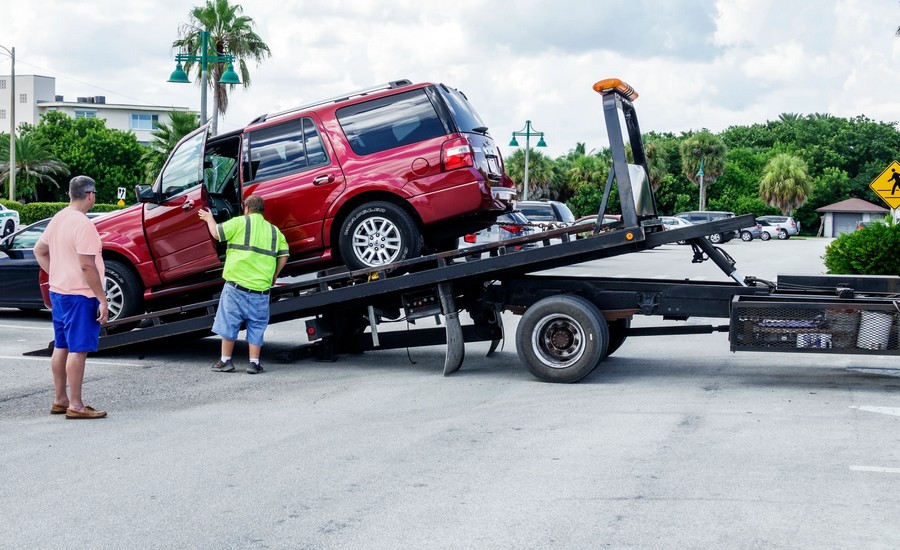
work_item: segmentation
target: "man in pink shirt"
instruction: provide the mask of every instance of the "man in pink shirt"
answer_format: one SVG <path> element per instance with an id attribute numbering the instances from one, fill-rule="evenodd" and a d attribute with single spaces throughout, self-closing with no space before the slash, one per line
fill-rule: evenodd
<path id="1" fill-rule="evenodd" d="M 50 414 L 65 414 L 67 419 L 94 419 L 106 417 L 107 413 L 84 405 L 82 398 L 82 389 L 87 353 L 97 351 L 101 323 L 106 324 L 108 309 L 104 288 L 105 267 L 102 257 L 102 243 L 96 228 L 86 215 L 96 203 L 96 185 L 94 180 L 86 176 L 76 176 L 69 183 L 70 204 L 53 217 L 33 250 L 42 269 L 49 274 L 50 296 L 55 337 L 51 365 L 55 394 Z"/>

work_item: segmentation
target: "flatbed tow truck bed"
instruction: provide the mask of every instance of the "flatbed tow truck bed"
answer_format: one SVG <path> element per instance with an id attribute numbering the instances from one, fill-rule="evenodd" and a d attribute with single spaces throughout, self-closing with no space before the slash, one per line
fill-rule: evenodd
<path id="1" fill-rule="evenodd" d="M 728 332 L 732 351 L 758 351 L 898 355 L 900 277 L 795 275 L 773 282 L 740 275 L 732 258 L 705 238 L 709 235 L 739 229 L 756 222 L 752 214 L 666 231 L 658 220 L 633 101 L 637 94 L 625 84 L 612 78 L 593 85 L 601 95 L 614 163 L 597 217 L 602 220 L 613 181 L 618 185 L 623 221 L 610 228 L 595 226 L 590 236 L 578 238 L 585 226 L 563 228 L 475 247 L 430 255 L 380 268 L 355 271 L 334 268 L 306 280 L 275 287 L 271 293 L 271 324 L 306 318 L 304 340 L 310 340 L 282 358 L 312 355 L 331 361 L 338 353 L 445 344 L 444 375 L 457 371 L 463 363 L 466 342 L 491 341 L 490 354 L 504 338 L 501 313 L 506 310 L 522 316 L 517 329 L 516 348 L 525 367 L 540 380 L 572 383 L 587 375 L 629 337 Z M 712 261 L 734 282 L 709 282 L 603 277 L 558 277 L 539 274 L 554 268 L 631 253 L 686 240 L 691 262 Z M 99 351 L 179 336 L 209 336 L 218 302 L 214 300 L 115 321 L 102 330 Z M 630 328 L 634 315 L 654 316 L 671 321 L 696 317 L 725 319 L 722 325 L 683 325 Z M 381 322 L 407 320 L 411 329 L 378 333 Z M 444 328 L 417 328 L 414 320 L 435 316 Z M 463 326 L 458 313 L 465 310 L 472 322 Z M 626 143 L 631 146 L 632 162 L 625 156 Z M 511 252 L 520 245 L 542 245 Z M 122 330 L 140 323 L 141 328 Z M 483 256 L 471 262 L 466 257 Z"/>

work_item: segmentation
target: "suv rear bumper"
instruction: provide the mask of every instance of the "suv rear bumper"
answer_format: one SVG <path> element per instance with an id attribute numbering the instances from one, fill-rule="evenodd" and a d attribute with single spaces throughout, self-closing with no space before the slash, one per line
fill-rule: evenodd
<path id="1" fill-rule="evenodd" d="M 515 188 L 501 187 L 493 187 L 490 189 L 492 198 L 495 200 L 511 201 L 516 199 L 517 195 L 517 192 Z"/>

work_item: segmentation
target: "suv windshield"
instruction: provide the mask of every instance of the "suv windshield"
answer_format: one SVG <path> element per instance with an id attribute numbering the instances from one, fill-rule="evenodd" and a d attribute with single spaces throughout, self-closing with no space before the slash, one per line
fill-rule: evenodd
<path id="1" fill-rule="evenodd" d="M 461 132 L 474 132 L 476 128 L 482 133 L 486 132 L 486 127 L 477 112 L 473 109 L 468 101 L 462 93 L 457 90 L 442 84 L 436 87 L 451 111 L 452 111 L 453 117 Z"/>

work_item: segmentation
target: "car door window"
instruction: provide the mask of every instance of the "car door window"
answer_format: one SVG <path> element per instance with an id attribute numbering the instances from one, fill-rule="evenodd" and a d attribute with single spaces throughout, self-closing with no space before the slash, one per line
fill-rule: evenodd
<path id="1" fill-rule="evenodd" d="M 252 132 L 249 137 L 249 152 L 250 157 L 248 181 L 264 181 L 304 170 L 311 166 L 328 164 L 329 160 L 316 126 L 311 118 L 305 117 Z"/>
<path id="2" fill-rule="evenodd" d="M 203 151 L 206 136 L 204 132 L 200 132 L 182 143 L 176 150 L 162 172 L 160 179 L 160 192 L 164 198 L 168 198 L 195 187 L 201 183 L 201 167 Z"/>

